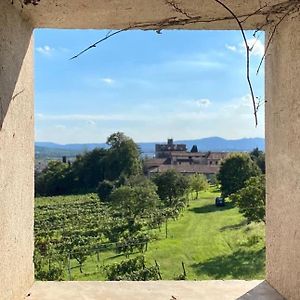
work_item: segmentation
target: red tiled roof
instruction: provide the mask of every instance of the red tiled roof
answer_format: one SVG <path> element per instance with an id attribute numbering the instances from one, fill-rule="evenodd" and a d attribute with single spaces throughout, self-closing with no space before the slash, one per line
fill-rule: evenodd
<path id="1" fill-rule="evenodd" d="M 182 164 L 178 165 L 162 165 L 158 167 L 151 170 L 150 172 L 151 174 L 158 173 L 162 173 L 168 170 L 172 170 L 173 169 L 181 173 L 188 173 L 192 174 L 196 173 L 207 174 L 217 174 L 219 171 L 220 166 L 214 165 L 203 165 L 197 164 L 193 165 L 187 164 Z"/>
<path id="2" fill-rule="evenodd" d="M 228 153 L 226 152 L 211 152 L 210 154 L 209 152 L 208 159 L 218 159 L 218 160 L 226 158 L 228 155 Z"/>
<path id="3" fill-rule="evenodd" d="M 144 161 L 145 166 L 148 167 L 159 166 L 163 164 L 166 160 L 166 158 L 158 159 L 160 158 L 155 158 L 153 159 L 148 159 Z"/>
<path id="4" fill-rule="evenodd" d="M 206 157 L 207 153 L 201 152 L 193 152 L 177 151 L 172 151 L 171 154 L 172 156 L 189 157 Z"/>

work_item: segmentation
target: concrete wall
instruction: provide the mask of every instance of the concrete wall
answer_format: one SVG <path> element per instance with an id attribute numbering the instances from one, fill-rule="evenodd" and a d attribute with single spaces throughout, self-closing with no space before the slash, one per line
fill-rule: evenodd
<path id="1" fill-rule="evenodd" d="M 186 19 L 187 16 L 175 9 L 165 0 L 87 0 L 78 0 L 74 1 L 68 0 L 41 0 L 37 6 L 29 5 L 22 8 L 19 1 L 15 0 L 14 4 L 16 8 L 22 11 L 22 15 L 33 23 L 35 27 L 44 28 L 94 28 L 98 29 L 113 28 L 117 29 L 124 28 L 135 25 L 149 25 L 149 28 L 153 28 L 153 24 L 163 24 L 168 20 L 176 21 L 167 27 L 180 28 L 180 19 Z M 217 19 L 217 22 L 207 22 L 197 23 L 192 22 L 183 28 L 208 29 L 239 29 L 237 23 L 221 5 L 212 0 L 177 0 L 168 2 L 174 2 L 190 16 L 199 16 L 202 21 L 206 20 Z M 224 0 L 223 2 L 234 11 L 236 15 L 240 17 L 252 14 L 260 8 L 265 7 L 264 12 L 273 5 L 283 2 L 285 0 Z M 259 27 L 262 22 L 265 22 L 266 18 L 265 14 L 254 14 L 243 23 L 243 27 L 252 29 Z M 160 25 L 155 26 L 160 28 Z"/>
<path id="2" fill-rule="evenodd" d="M 267 243 L 267 280 L 283 295 L 288 299 L 300 300 L 300 156 L 300 37 L 300 14 L 284 21 L 278 28 L 278 32 L 274 37 L 266 62 L 266 139 L 267 171 L 267 225 L 266 229 Z"/>
<path id="3" fill-rule="evenodd" d="M 33 264 L 32 260 L 33 248 L 33 179 L 34 151 L 33 142 L 34 138 L 33 115 L 33 53 L 32 29 L 29 24 L 25 23 L 9 1 L 0 1 L 0 138 L 0 300 L 7 300 L 23 299 L 23 296 L 33 283 Z"/>

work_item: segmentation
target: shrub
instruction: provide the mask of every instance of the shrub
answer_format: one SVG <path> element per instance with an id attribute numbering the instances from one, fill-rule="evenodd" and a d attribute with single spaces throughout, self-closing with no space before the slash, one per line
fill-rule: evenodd
<path id="1" fill-rule="evenodd" d="M 111 194 L 115 187 L 114 183 L 110 181 L 106 180 L 100 182 L 97 188 L 97 193 L 101 201 L 106 202 L 110 201 L 109 200 L 110 194 Z"/>
<path id="2" fill-rule="evenodd" d="M 247 218 L 248 223 L 253 222 L 261 222 L 261 221 L 265 222 L 265 179 L 264 175 L 260 175 L 262 176 L 253 177 L 246 181 L 245 187 L 230 196 L 231 200 L 235 202 L 239 208 L 240 212 Z"/>

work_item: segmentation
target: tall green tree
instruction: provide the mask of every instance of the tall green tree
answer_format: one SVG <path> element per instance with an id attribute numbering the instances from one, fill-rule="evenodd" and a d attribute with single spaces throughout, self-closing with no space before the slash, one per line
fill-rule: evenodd
<path id="1" fill-rule="evenodd" d="M 195 193 L 195 198 L 198 199 L 199 193 L 200 191 L 207 190 L 209 186 L 209 184 L 206 177 L 202 174 L 195 174 L 189 177 L 189 186 L 191 191 Z"/>
<path id="2" fill-rule="evenodd" d="M 158 188 L 157 192 L 160 198 L 163 202 L 166 207 L 172 207 L 176 206 L 178 202 L 182 200 L 181 198 L 184 196 L 187 191 L 189 185 L 187 177 L 179 173 L 174 170 L 167 170 L 166 172 L 159 174 L 153 179 Z"/>
<path id="3" fill-rule="evenodd" d="M 257 165 L 251 158 L 248 153 L 235 153 L 230 156 L 224 161 L 221 164 L 220 170 L 218 175 L 218 179 L 221 185 L 222 196 L 226 197 L 236 192 L 245 186 L 245 182 L 251 177 L 260 175 L 261 172 Z"/>
<path id="4" fill-rule="evenodd" d="M 265 184 L 265 175 L 260 176 L 252 177 L 245 182 L 245 187 L 230 196 L 231 199 L 236 203 L 239 208 L 240 212 L 247 218 L 248 222 L 261 222 L 261 221 L 265 222 L 265 201 L 266 197 Z"/>
<path id="5" fill-rule="evenodd" d="M 106 161 L 108 166 L 106 174 L 106 179 L 111 180 L 115 180 L 121 177 L 129 177 L 133 175 L 141 174 L 142 170 L 142 164 L 140 156 L 140 151 L 138 147 L 131 138 L 130 138 L 123 134 L 125 133 L 117 132 L 108 137 L 107 143 L 110 147 L 108 155 L 106 158 Z"/>

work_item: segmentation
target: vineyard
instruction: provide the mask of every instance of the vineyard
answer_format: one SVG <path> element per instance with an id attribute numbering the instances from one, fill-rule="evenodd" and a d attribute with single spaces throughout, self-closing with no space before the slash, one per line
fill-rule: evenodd
<path id="1" fill-rule="evenodd" d="M 201 192 L 198 199 L 191 198 L 187 206 L 175 206 L 173 210 L 168 209 L 144 211 L 134 217 L 134 221 L 123 215 L 121 211 L 105 203 L 100 202 L 98 196 L 93 194 L 36 198 L 35 203 L 35 253 L 34 257 L 36 277 L 39 280 L 123 280 L 212 279 L 238 278 L 242 279 L 264 278 L 264 229 L 263 224 L 255 224 L 247 225 L 244 219 L 230 203 L 224 208 L 215 208 L 214 199 L 220 193 L 213 188 L 206 192 Z M 128 274 L 123 270 L 138 270 Z"/>

